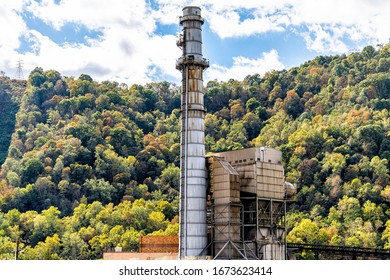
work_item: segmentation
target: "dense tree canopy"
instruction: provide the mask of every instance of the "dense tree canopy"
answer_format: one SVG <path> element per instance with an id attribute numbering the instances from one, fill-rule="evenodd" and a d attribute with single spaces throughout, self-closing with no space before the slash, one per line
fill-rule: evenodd
<path id="1" fill-rule="evenodd" d="M 64 77 L 56 71 L 37 68 L 30 73 L 27 84 L 0 77 L 0 121 L 5 130 L 1 133 L 0 159 L 1 167 L 0 184 L 0 259 L 11 259 L 17 244 L 23 252 L 18 257 L 25 259 L 94 259 L 102 257 L 102 252 L 120 246 L 127 250 L 137 250 L 139 236 L 146 234 L 164 235 L 177 234 L 178 194 L 179 188 L 180 88 L 166 82 L 130 86 L 110 81 L 98 82 L 84 73 L 79 78 Z M 287 222 L 289 241 L 325 244 L 390 248 L 390 172 L 390 71 L 390 45 L 378 50 L 368 46 L 361 52 L 335 56 L 321 56 L 289 70 L 272 71 L 263 75 L 249 75 L 242 81 L 209 81 L 205 87 L 205 104 L 207 111 L 205 122 L 207 152 L 214 152 L 237 149 L 258 145 L 269 146 L 281 150 L 287 180 L 298 185 L 297 201 L 291 207 Z"/>

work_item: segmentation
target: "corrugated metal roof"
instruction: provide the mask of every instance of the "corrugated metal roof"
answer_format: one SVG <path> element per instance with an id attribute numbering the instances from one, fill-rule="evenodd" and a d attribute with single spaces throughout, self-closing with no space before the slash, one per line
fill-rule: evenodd
<path id="1" fill-rule="evenodd" d="M 237 171 L 226 161 L 222 158 L 218 157 L 215 157 L 215 158 L 228 173 L 232 175 L 239 175 Z"/>

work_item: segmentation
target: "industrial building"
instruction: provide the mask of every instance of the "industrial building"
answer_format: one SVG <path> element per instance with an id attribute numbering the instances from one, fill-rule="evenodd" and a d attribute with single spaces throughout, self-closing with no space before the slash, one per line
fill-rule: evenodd
<path id="1" fill-rule="evenodd" d="M 282 155 L 280 151 L 265 147 L 256 147 L 241 150 L 217 153 L 208 156 L 208 171 L 209 176 L 208 209 L 209 216 L 208 223 L 210 241 L 207 250 L 213 259 L 286 259 L 285 223 L 287 203 L 292 199 L 295 193 L 295 187 L 291 184 L 284 181 L 284 170 L 282 164 Z"/>
<path id="2" fill-rule="evenodd" d="M 277 260 L 287 259 L 286 242 L 286 211 L 287 205 L 294 197 L 296 188 L 291 184 L 284 181 L 284 170 L 282 164 L 282 153 L 275 149 L 264 147 L 255 147 L 247 149 L 210 154 L 206 156 L 206 195 L 204 202 L 205 208 L 202 212 L 206 212 L 206 231 L 204 236 L 206 243 L 197 255 L 188 256 L 184 259 L 244 259 Z M 105 258 L 116 259 L 173 259 L 180 258 L 179 250 L 179 240 L 177 236 L 171 237 L 161 236 L 145 236 L 140 239 L 140 253 L 119 252 L 115 253 L 105 253 Z"/>

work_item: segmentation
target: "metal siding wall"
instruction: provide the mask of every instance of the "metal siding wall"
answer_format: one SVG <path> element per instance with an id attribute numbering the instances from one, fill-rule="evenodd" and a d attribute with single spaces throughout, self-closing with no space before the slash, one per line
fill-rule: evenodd
<path id="1" fill-rule="evenodd" d="M 244 236 L 240 237 L 253 242 L 253 252 L 256 248 L 255 243 L 259 246 L 260 253 L 259 257 L 263 259 L 285 259 L 285 248 L 283 236 L 285 232 L 284 228 L 273 229 L 274 223 L 279 223 L 281 218 L 281 210 L 286 192 L 284 182 L 284 170 L 281 164 L 282 158 L 281 152 L 271 148 L 261 147 L 255 147 L 242 150 L 217 153 L 215 156 L 220 157 L 229 163 L 239 175 L 239 180 L 240 190 L 248 195 L 254 197 L 251 199 L 240 199 L 243 205 L 245 217 L 243 223 L 247 223 L 248 230 L 244 230 Z M 232 197 L 240 197 L 240 192 L 235 193 L 231 180 L 229 180 L 225 169 L 213 167 L 212 171 L 214 196 L 214 202 L 225 203 L 232 201 Z M 225 243 L 217 242 L 229 236 L 233 241 L 236 236 L 232 226 L 227 227 L 223 222 L 235 224 L 235 217 L 231 214 L 232 210 L 224 209 L 225 213 L 219 217 L 219 222 L 222 222 L 219 232 L 215 237 L 217 243 L 216 248 L 220 247 Z M 222 257 L 234 257 L 234 252 L 228 248 Z M 214 206 L 218 213 L 224 210 L 220 207 Z M 256 226 L 249 225 L 256 223 Z"/>
<path id="2" fill-rule="evenodd" d="M 212 168 L 213 172 L 211 180 L 212 190 L 213 188 L 213 202 L 214 200 L 213 214 L 214 236 L 213 234 L 214 248 L 215 252 L 219 253 L 219 258 L 237 258 L 239 254 L 236 249 L 229 244 L 225 248 L 226 242 L 240 242 L 241 209 L 238 205 L 240 202 L 240 182 L 238 173 L 226 162 L 217 158 L 212 158 Z"/>

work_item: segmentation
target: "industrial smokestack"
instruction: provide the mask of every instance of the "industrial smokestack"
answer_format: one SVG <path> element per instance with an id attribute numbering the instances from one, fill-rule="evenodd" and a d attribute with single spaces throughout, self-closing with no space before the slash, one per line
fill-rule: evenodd
<path id="1" fill-rule="evenodd" d="M 183 27 L 182 33 L 178 39 L 177 44 L 183 51 L 182 55 L 177 62 L 176 68 L 182 72 L 181 126 L 180 167 L 180 226 L 179 259 L 195 258 L 205 254 L 204 250 L 207 245 L 206 197 L 206 181 L 207 175 L 205 159 L 204 130 L 204 119 L 205 115 L 203 87 L 203 70 L 209 66 L 208 61 L 203 58 L 202 51 L 202 26 L 204 21 L 201 15 L 201 8 L 191 6 L 183 8 L 183 16 L 180 17 L 180 23 Z"/>

